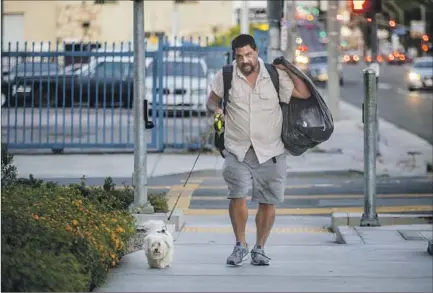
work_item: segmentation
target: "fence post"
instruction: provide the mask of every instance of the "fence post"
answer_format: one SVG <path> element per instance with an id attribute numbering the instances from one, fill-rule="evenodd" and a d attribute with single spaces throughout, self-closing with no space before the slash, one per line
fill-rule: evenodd
<path id="1" fill-rule="evenodd" d="M 133 93 L 134 103 L 134 167 L 133 179 L 134 191 L 134 202 L 130 208 L 130 212 L 140 214 L 145 214 L 154 213 L 154 207 L 148 202 L 147 189 L 147 150 L 146 123 L 144 114 L 145 98 L 145 50 L 144 11 L 144 0 L 134 0 L 133 10 L 134 9 L 133 15 L 134 63 Z"/>
<path id="2" fill-rule="evenodd" d="M 376 211 L 376 165 L 377 129 L 377 124 L 378 120 L 377 113 L 377 94 L 376 71 L 370 68 L 368 68 L 363 70 L 364 86 L 363 120 L 364 124 L 364 212 L 360 222 L 360 226 L 380 226 L 379 220 Z"/>

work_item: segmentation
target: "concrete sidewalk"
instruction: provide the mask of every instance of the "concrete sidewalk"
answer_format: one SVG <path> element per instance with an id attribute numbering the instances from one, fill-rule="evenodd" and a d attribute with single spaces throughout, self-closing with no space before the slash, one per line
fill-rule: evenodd
<path id="1" fill-rule="evenodd" d="M 335 130 L 333 136 L 326 142 L 298 157 L 287 155 L 288 172 L 300 173 L 309 172 L 347 172 L 352 171 L 363 172 L 363 127 L 361 110 L 342 101 L 339 108 L 342 115 L 339 120 L 335 122 Z M 18 168 L 19 176 L 27 176 L 31 174 L 40 178 L 78 178 L 84 175 L 88 177 L 131 177 L 133 170 L 133 154 L 64 154 L 60 155 L 15 155 L 15 163 Z M 427 165 L 432 163 L 433 149 L 431 145 L 417 136 L 399 128 L 390 123 L 380 119 L 380 144 L 379 148 L 382 155 L 377 161 L 377 175 L 409 176 L 426 175 Z M 147 171 L 149 177 L 189 172 L 198 154 L 184 154 L 168 153 L 156 154 L 148 154 L 148 162 Z M 202 154 L 194 170 L 221 170 L 223 160 L 219 154 Z"/>
<path id="2" fill-rule="evenodd" d="M 266 252 L 272 259 L 270 267 L 255 267 L 247 263 L 240 267 L 227 267 L 224 262 L 232 250 L 234 241 L 229 220 L 227 216 L 212 216 L 200 217 L 188 216 L 182 232 L 176 234 L 174 261 L 171 268 L 163 270 L 149 270 L 143 250 L 125 256 L 118 267 L 112 270 L 105 284 L 94 291 L 99 292 L 314 292 L 432 292 L 433 284 L 433 273 L 432 258 L 426 251 L 426 241 L 408 241 L 403 239 L 394 239 L 392 244 L 388 241 L 374 241 L 345 245 L 336 243 L 336 236 L 325 229 L 329 224 L 329 217 L 299 217 L 277 216 L 276 223 L 266 247 Z M 250 245 L 254 245 L 255 233 L 254 218 L 249 217 L 247 241 Z M 373 239 L 374 232 L 368 238 Z"/>

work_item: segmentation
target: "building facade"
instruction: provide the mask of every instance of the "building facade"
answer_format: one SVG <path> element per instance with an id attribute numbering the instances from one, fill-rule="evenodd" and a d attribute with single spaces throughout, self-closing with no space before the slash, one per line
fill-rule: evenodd
<path id="1" fill-rule="evenodd" d="M 25 1 L 3 0 L 3 40 L 3 48 L 7 47 L 8 42 L 42 42 L 46 43 L 67 42 L 101 42 L 114 43 L 133 41 L 133 1 L 100 0 L 90 1 L 69 1 L 65 0 L 49 1 Z M 185 1 L 177 6 L 177 12 L 175 17 L 173 1 L 144 1 L 145 11 L 145 31 L 150 33 L 159 32 L 171 36 L 173 19 L 177 19 L 177 35 L 181 37 L 211 37 L 221 31 L 227 30 L 235 24 L 233 16 L 233 1 Z"/>

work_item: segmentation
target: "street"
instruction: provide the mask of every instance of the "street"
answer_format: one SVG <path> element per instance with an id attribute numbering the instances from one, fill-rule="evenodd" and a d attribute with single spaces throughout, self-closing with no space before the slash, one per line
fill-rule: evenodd
<path id="1" fill-rule="evenodd" d="M 382 64 L 380 67 L 380 73 L 378 87 L 378 106 L 379 116 L 400 127 L 419 136 L 433 145 L 433 93 L 420 91 L 408 92 L 406 84 L 406 77 L 410 65 L 401 65 L 403 66 Z M 343 65 L 344 85 L 340 87 L 341 98 L 345 101 L 359 107 L 362 105 L 364 95 L 362 70 L 369 66 L 362 61 L 355 65 Z M 311 29 L 307 29 L 304 25 L 298 28 L 298 33 L 309 48 L 309 52 L 324 51 L 328 49 L 318 41 L 320 28 L 316 23 Z"/>
<path id="2" fill-rule="evenodd" d="M 319 175 L 289 176 L 286 183 L 285 202 L 279 206 L 278 214 L 289 215 L 330 215 L 333 211 L 361 212 L 364 204 L 364 183 L 362 175 L 348 173 L 344 175 Z M 378 177 L 377 182 L 377 201 L 378 211 L 389 213 L 422 213 L 431 214 L 433 210 L 433 188 L 431 184 L 431 176 L 423 177 Z M 177 207 L 184 209 L 184 214 L 195 215 L 221 215 L 227 213 L 228 201 L 226 197 L 228 192 L 227 187 L 222 178 L 221 171 L 199 171 L 193 173 L 183 192 L 182 196 L 187 198 L 180 201 Z M 173 197 L 170 202 L 174 202 L 184 184 L 187 174 L 152 177 L 148 179 L 149 193 L 157 193 L 166 192 Z M 80 178 L 58 178 L 54 179 L 44 178 L 61 184 L 80 183 Z M 103 184 L 104 178 L 90 178 L 86 178 L 86 184 L 96 186 Z M 113 178 L 113 182 L 120 186 L 124 184 L 131 185 L 131 178 Z M 255 209 L 258 204 L 249 202 L 249 209 Z"/>
<path id="3" fill-rule="evenodd" d="M 399 66 L 395 66 L 383 64 L 380 68 L 380 74 L 378 86 L 378 104 L 379 116 L 400 127 L 419 136 L 433 145 L 433 131 L 432 127 L 433 123 L 433 93 L 417 91 L 410 92 L 406 89 L 405 80 L 405 76 L 407 72 L 408 65 Z M 341 98 L 345 101 L 361 108 L 363 101 L 363 83 L 362 70 L 368 66 L 362 62 L 355 65 L 344 65 L 343 69 L 344 71 L 345 84 L 341 88 Z"/>

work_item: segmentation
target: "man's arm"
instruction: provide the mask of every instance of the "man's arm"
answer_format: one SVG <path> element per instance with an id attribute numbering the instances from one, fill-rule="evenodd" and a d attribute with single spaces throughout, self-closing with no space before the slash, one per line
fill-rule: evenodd
<path id="1" fill-rule="evenodd" d="M 220 106 L 222 98 L 217 95 L 212 89 L 211 91 L 208 98 L 207 105 L 207 109 L 211 112 L 215 114 L 222 114 L 223 112 Z"/>
<path id="2" fill-rule="evenodd" d="M 208 97 L 207 106 L 208 110 L 214 114 L 222 114 L 223 112 L 221 108 L 221 103 L 224 89 L 223 86 L 223 82 L 222 69 L 216 73 L 213 81 L 211 85 L 211 92 L 210 92 Z"/>
<path id="3" fill-rule="evenodd" d="M 308 99 L 311 95 L 311 93 L 305 82 L 295 74 L 289 70 L 285 69 L 287 68 L 280 64 L 275 66 L 277 67 L 277 68 L 285 72 L 291 80 L 293 84 L 292 96 L 301 99 Z M 282 80 L 284 83 L 284 78 L 280 79 L 280 83 Z M 282 96 L 281 93 L 280 96 Z"/>

